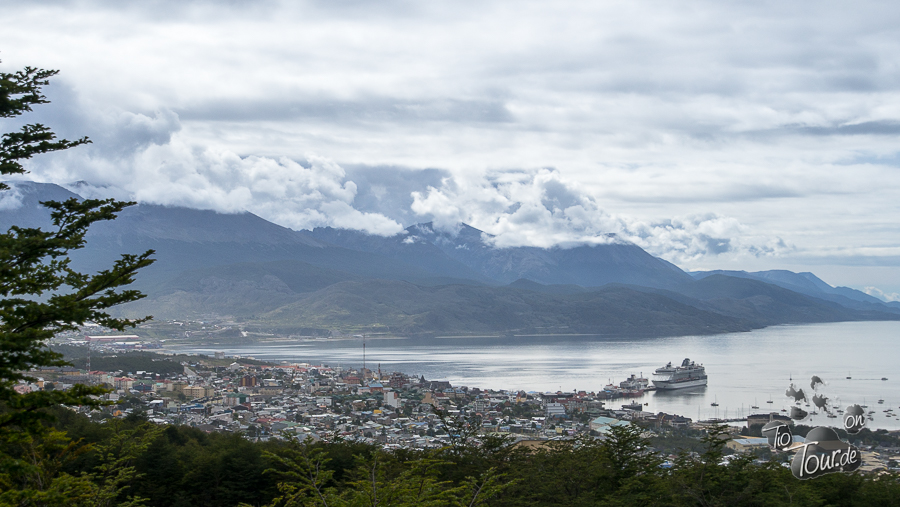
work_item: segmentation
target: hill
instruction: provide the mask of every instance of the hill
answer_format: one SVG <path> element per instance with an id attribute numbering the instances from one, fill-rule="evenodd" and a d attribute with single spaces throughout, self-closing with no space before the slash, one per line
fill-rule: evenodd
<path id="1" fill-rule="evenodd" d="M 900 302 L 886 302 L 857 290 L 846 287 L 833 287 L 809 272 L 796 273 L 785 270 L 775 270 L 755 272 L 716 270 L 701 272 L 692 272 L 691 276 L 697 280 L 701 280 L 714 275 L 724 275 L 730 277 L 756 280 L 781 287 L 798 293 L 833 302 L 847 308 L 868 311 L 886 312 L 900 314 Z"/>
<path id="2" fill-rule="evenodd" d="M 381 280 L 370 280 L 359 282 L 343 282 L 330 286 L 303 299 L 262 316 L 259 320 L 271 328 L 289 329 L 299 320 L 312 327 L 368 330 L 379 329 L 396 334 L 552 334 L 567 333 L 612 334 L 623 336 L 652 336 L 718 333 L 752 329 L 752 323 L 702 310 L 660 295 L 651 294 L 624 287 L 610 287 L 574 295 L 554 295 L 508 287 L 480 287 L 468 285 L 419 286 L 405 282 Z"/>

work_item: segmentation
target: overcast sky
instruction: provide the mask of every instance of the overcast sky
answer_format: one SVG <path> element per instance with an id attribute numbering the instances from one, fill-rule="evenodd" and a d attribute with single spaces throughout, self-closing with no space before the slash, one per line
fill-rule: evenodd
<path id="1" fill-rule="evenodd" d="M 33 162 L 31 179 L 65 184 L 85 195 L 108 195 L 232 212 L 246 210 L 294 229 L 328 225 L 391 235 L 414 223 L 432 220 L 448 226 L 461 221 L 494 234 L 498 245 L 581 245 L 611 231 L 686 269 L 784 269 L 812 271 L 833 285 L 847 285 L 900 300 L 900 5 L 890 2 L 566 1 L 346 2 L 177 2 L 1 2 L 0 69 L 9 72 L 27 65 L 61 70 L 46 93 L 53 102 L 23 119 L 44 122 L 67 137 L 91 136 L 94 144 Z"/>

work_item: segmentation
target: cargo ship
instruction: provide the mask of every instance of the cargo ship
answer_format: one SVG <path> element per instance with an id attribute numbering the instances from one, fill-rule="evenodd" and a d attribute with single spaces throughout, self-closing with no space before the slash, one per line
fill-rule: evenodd
<path id="1" fill-rule="evenodd" d="M 670 390 L 703 386 L 707 386 L 707 376 L 703 365 L 698 365 L 686 357 L 680 366 L 673 366 L 671 362 L 661 368 L 656 369 L 652 381 L 657 390 Z"/>

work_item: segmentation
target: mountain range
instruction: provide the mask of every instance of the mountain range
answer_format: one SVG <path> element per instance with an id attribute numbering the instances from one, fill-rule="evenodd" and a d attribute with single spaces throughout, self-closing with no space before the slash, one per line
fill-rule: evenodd
<path id="1" fill-rule="evenodd" d="M 651 336 L 717 333 L 748 330 L 772 325 L 859 320 L 900 320 L 900 303 L 887 303 L 847 287 L 832 287 L 811 273 L 720 271 L 688 273 L 626 241 L 608 235 L 601 244 L 568 248 L 494 247 L 490 235 L 464 224 L 445 231 L 429 223 L 417 224 L 390 238 L 331 227 L 298 232 L 272 223 L 250 213 L 223 214 L 207 210 L 141 204 L 125 209 L 116 220 L 93 225 L 87 237 L 87 247 L 71 256 L 77 268 L 92 272 L 106 267 L 121 254 L 155 249 L 157 262 L 141 272 L 135 284 L 148 298 L 121 307 L 122 315 L 178 319 L 229 315 L 249 326 L 285 334 L 380 332 L 403 335 L 554 334 L 576 333 Z M 0 203 L 0 227 L 48 227 L 49 215 L 39 202 L 79 196 L 59 186 L 18 181 Z"/>

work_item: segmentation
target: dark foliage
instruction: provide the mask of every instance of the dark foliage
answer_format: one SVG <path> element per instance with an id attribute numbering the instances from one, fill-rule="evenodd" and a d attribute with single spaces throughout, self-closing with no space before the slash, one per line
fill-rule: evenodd
<path id="1" fill-rule="evenodd" d="M 682 454 L 673 468 L 662 468 L 662 459 L 651 451 L 639 427 L 616 428 L 605 441 L 586 438 L 547 443 L 535 449 L 511 445 L 508 439 L 488 438 L 480 444 L 462 442 L 455 449 L 382 451 L 375 446 L 349 441 L 293 443 L 282 440 L 254 443 L 238 435 L 207 433 L 188 427 L 165 427 L 133 463 L 139 479 L 129 491 L 147 499 L 147 506 L 214 505 L 218 506 L 267 505 L 282 497 L 281 505 L 317 505 L 313 489 L 303 489 L 304 478 L 288 468 L 307 459 L 320 465 L 321 490 L 338 503 L 360 492 L 361 482 L 371 486 L 360 474 L 365 469 L 376 471 L 378 487 L 398 498 L 392 505 L 405 505 L 398 496 L 414 480 L 424 481 L 444 493 L 466 485 L 473 477 L 499 477 L 501 486 L 484 505 L 509 506 L 615 506 L 650 505 L 669 506 L 890 505 L 900 494 L 900 478 L 894 475 L 834 474 L 807 481 L 798 481 L 778 462 L 754 463 L 750 456 L 723 461 L 724 428 L 713 429 L 700 440 L 701 454 Z M 139 419 L 91 423 L 83 416 L 61 410 L 58 419 L 71 438 L 101 446 L 117 434 L 142 427 Z M 91 470 L 99 463 L 96 454 L 88 451 L 69 464 L 68 473 Z M 293 485 L 297 496 L 294 504 L 285 500 L 283 487 Z M 455 505 L 438 501 L 432 505 Z"/>

